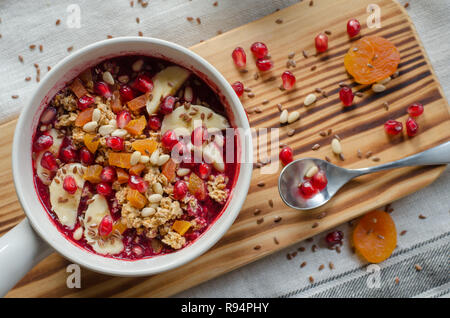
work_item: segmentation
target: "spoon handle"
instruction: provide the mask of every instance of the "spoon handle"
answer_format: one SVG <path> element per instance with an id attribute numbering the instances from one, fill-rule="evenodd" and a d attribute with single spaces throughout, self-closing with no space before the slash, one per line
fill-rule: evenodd
<path id="1" fill-rule="evenodd" d="M 427 150 L 405 158 L 392 162 L 372 167 L 357 169 L 353 169 L 352 171 L 359 175 L 363 175 L 374 172 L 396 168 L 411 166 L 430 165 L 437 165 L 446 164 L 450 163 L 450 140 L 440 145 Z"/>

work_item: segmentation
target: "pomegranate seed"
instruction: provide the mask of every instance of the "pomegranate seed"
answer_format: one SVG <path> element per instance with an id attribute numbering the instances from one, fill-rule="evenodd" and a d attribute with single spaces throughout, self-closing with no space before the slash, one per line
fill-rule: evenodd
<path id="1" fill-rule="evenodd" d="M 155 131 L 158 131 L 161 127 L 161 125 L 162 123 L 160 118 L 156 116 L 151 116 L 148 121 L 148 124 L 149 128 Z"/>
<path id="2" fill-rule="evenodd" d="M 171 156 L 174 160 L 178 160 L 182 162 L 188 161 L 188 158 L 190 154 L 187 149 L 187 147 L 184 143 L 180 142 L 177 142 L 173 147 L 171 151 Z"/>
<path id="3" fill-rule="evenodd" d="M 113 150 L 118 151 L 122 151 L 124 148 L 124 141 L 121 137 L 115 136 L 111 136 L 106 139 L 106 145 L 112 149 Z"/>
<path id="4" fill-rule="evenodd" d="M 279 157 L 283 164 L 284 165 L 286 165 L 293 161 L 293 152 L 291 148 L 287 146 L 285 146 L 280 152 Z"/>
<path id="5" fill-rule="evenodd" d="M 317 52 L 321 53 L 326 51 L 328 48 L 328 36 L 323 33 L 321 33 L 317 35 L 315 39 L 315 45 Z"/>
<path id="6" fill-rule="evenodd" d="M 110 196 L 112 193 L 112 188 L 110 184 L 105 182 L 100 182 L 102 183 L 98 183 L 96 186 L 97 193 L 102 195 L 106 197 Z"/>
<path id="7" fill-rule="evenodd" d="M 85 96 L 80 97 L 77 102 L 77 105 L 80 110 L 83 110 L 87 108 L 92 104 L 94 103 L 94 99 L 93 97 L 88 95 L 83 95 Z"/>
<path id="8" fill-rule="evenodd" d="M 391 135 L 395 135 L 399 134 L 402 130 L 403 129 L 403 125 L 401 122 L 393 120 L 388 120 L 384 125 L 385 132 Z"/>
<path id="9" fill-rule="evenodd" d="M 95 83 L 94 88 L 95 93 L 106 98 L 108 98 L 112 96 L 112 94 L 108 85 L 104 82 L 100 82 L 102 81 Z"/>
<path id="10" fill-rule="evenodd" d="M 60 156 L 62 161 L 66 163 L 70 163 L 76 161 L 77 157 L 77 153 L 75 148 L 71 145 L 69 145 L 61 149 Z"/>
<path id="11" fill-rule="evenodd" d="M 88 147 L 84 147 L 80 149 L 80 158 L 81 162 L 85 165 L 89 165 L 93 163 L 94 159 L 94 157 L 92 153 L 86 148 Z"/>
<path id="12" fill-rule="evenodd" d="M 128 182 L 129 187 L 136 190 L 142 193 L 146 192 L 148 188 L 148 182 L 141 178 L 141 177 L 134 175 L 130 175 Z"/>
<path id="13" fill-rule="evenodd" d="M 260 42 L 256 42 L 251 45 L 251 51 L 257 59 L 264 58 L 268 53 L 268 49 L 266 45 L 264 43 Z"/>
<path id="14" fill-rule="evenodd" d="M 169 130 L 165 132 L 161 139 L 162 144 L 166 149 L 171 150 L 178 142 L 177 136 L 176 135 L 174 131 L 170 130 Z"/>
<path id="15" fill-rule="evenodd" d="M 332 247 L 338 244 L 342 244 L 342 241 L 344 237 L 344 235 L 342 231 L 335 231 L 328 233 L 325 238 L 325 240 L 329 247 Z"/>
<path id="16" fill-rule="evenodd" d="M 296 81 L 296 79 L 293 73 L 289 71 L 285 71 L 281 76 L 283 84 L 283 87 L 287 90 L 291 89 L 294 85 Z"/>
<path id="17" fill-rule="evenodd" d="M 131 121 L 131 114 L 126 110 L 122 110 L 117 116 L 116 122 L 117 120 L 117 126 L 122 129 Z"/>
<path id="18" fill-rule="evenodd" d="M 139 91 L 143 93 L 151 92 L 153 89 L 154 85 L 152 80 L 147 76 L 143 74 L 140 74 L 136 79 L 134 83 L 134 88 Z"/>
<path id="19" fill-rule="evenodd" d="M 111 183 L 115 180 L 116 176 L 116 172 L 114 167 L 108 166 L 107 166 L 103 168 L 101 174 L 100 173 L 100 178 L 103 182 L 107 182 Z"/>
<path id="20" fill-rule="evenodd" d="M 179 180 L 175 183 L 173 191 L 173 195 L 176 200 L 180 200 L 184 198 L 186 196 L 188 189 L 186 182 L 182 180 Z"/>
<path id="21" fill-rule="evenodd" d="M 208 133 L 207 129 L 203 126 L 197 126 L 193 131 L 191 135 L 191 141 L 193 145 L 197 146 L 201 146 L 208 138 Z"/>
<path id="22" fill-rule="evenodd" d="M 312 177 L 311 182 L 314 188 L 315 188 L 320 191 L 324 189 L 326 187 L 327 183 L 327 179 L 326 175 L 324 171 L 319 171 Z"/>
<path id="23" fill-rule="evenodd" d="M 351 88 L 347 86 L 345 86 L 340 89 L 339 94 L 340 99 L 345 107 L 351 106 L 353 102 L 354 96 L 354 95 Z"/>
<path id="24" fill-rule="evenodd" d="M 47 151 L 43 154 L 40 164 L 41 162 L 41 166 L 46 169 L 52 171 L 56 171 L 59 167 L 56 161 L 56 159 L 54 155 L 51 152 Z"/>
<path id="25" fill-rule="evenodd" d="M 358 20 L 356 19 L 350 19 L 347 24 L 347 32 L 350 37 L 353 37 L 359 34 L 361 27 L 361 26 Z"/>
<path id="26" fill-rule="evenodd" d="M 176 101 L 176 98 L 172 96 L 169 96 L 165 97 L 160 106 L 160 111 L 163 115 L 167 115 L 173 112 L 174 108 L 174 105 Z"/>
<path id="27" fill-rule="evenodd" d="M 273 62 L 269 59 L 262 58 L 257 60 L 256 63 L 257 68 L 261 71 L 266 71 L 270 70 L 273 66 Z"/>
<path id="28" fill-rule="evenodd" d="M 241 97 L 243 95 L 244 91 L 244 86 L 242 82 L 238 81 L 236 81 L 236 82 L 232 84 L 232 87 L 236 93 L 238 97 Z"/>
<path id="29" fill-rule="evenodd" d="M 419 127 L 416 121 L 411 117 L 409 117 L 406 121 L 406 125 L 405 123 L 407 133 L 409 137 L 411 137 L 415 136 L 418 132 Z"/>
<path id="30" fill-rule="evenodd" d="M 112 232 L 113 228 L 113 220 L 111 216 L 109 215 L 105 215 L 102 219 L 98 227 L 98 234 L 102 236 L 107 236 Z"/>
<path id="31" fill-rule="evenodd" d="M 211 165 L 210 165 L 206 163 L 201 163 L 198 167 L 198 173 L 199 177 L 205 180 L 210 176 L 212 169 Z"/>
<path id="32" fill-rule="evenodd" d="M 131 88 L 127 85 L 122 85 L 119 90 L 120 95 L 122 99 L 122 100 L 126 102 L 131 100 L 134 98 L 134 94 Z"/>
<path id="33" fill-rule="evenodd" d="M 46 108 L 41 116 L 40 121 L 43 124 L 48 124 L 52 123 L 55 119 L 57 114 L 57 110 L 56 109 L 52 107 L 47 107 L 49 108 Z"/>
<path id="34" fill-rule="evenodd" d="M 73 194 L 77 191 L 78 187 L 76 182 L 73 176 L 66 176 L 63 181 L 63 189 L 70 194 Z"/>
<path id="35" fill-rule="evenodd" d="M 417 117 L 421 115 L 424 111 L 424 108 L 422 104 L 420 103 L 414 103 L 408 107 L 407 111 L 409 115 L 413 117 Z"/>
<path id="36" fill-rule="evenodd" d="M 299 190 L 302 196 L 306 198 L 309 198 L 313 196 L 317 191 L 317 190 L 312 184 L 309 180 L 304 180 L 299 187 Z"/>
<path id="37" fill-rule="evenodd" d="M 237 67 L 245 67 L 246 63 L 246 55 L 244 49 L 240 47 L 238 47 L 234 49 L 232 53 L 232 58 L 234 62 Z"/>
<path id="38" fill-rule="evenodd" d="M 46 134 L 39 136 L 36 140 L 34 144 L 34 150 L 37 152 L 47 149 L 53 145 L 53 137 L 49 135 L 44 135 Z"/>

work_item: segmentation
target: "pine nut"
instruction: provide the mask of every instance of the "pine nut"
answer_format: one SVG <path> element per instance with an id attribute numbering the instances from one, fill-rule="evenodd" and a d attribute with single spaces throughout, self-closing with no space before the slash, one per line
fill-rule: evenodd
<path id="1" fill-rule="evenodd" d="M 117 123 L 115 119 L 111 119 L 110 121 L 109 119 L 109 125 L 114 126 L 112 127 L 117 128 Z"/>
<path id="2" fill-rule="evenodd" d="M 162 185 L 158 182 L 157 182 L 153 184 L 152 187 L 154 193 L 161 194 L 162 196 L 163 192 L 163 188 Z"/>
<path id="3" fill-rule="evenodd" d="M 193 100 L 193 92 L 191 87 L 189 86 L 188 85 L 185 89 L 184 94 L 184 99 L 189 102 L 192 102 Z"/>
<path id="4" fill-rule="evenodd" d="M 96 121 L 91 121 L 87 123 L 83 126 L 83 130 L 86 132 L 90 133 L 95 131 L 98 125 Z"/>
<path id="5" fill-rule="evenodd" d="M 159 157 L 160 152 L 157 148 L 152 154 L 150 157 L 150 161 L 153 165 L 157 165 Z"/>
<path id="6" fill-rule="evenodd" d="M 140 59 L 136 61 L 132 64 L 132 70 L 135 72 L 139 72 L 142 68 L 144 61 L 141 59 Z"/>
<path id="7" fill-rule="evenodd" d="M 390 83 L 391 77 L 388 77 L 376 83 L 383 85 L 387 84 L 389 81 Z"/>
<path id="8" fill-rule="evenodd" d="M 141 155 L 140 159 L 140 163 L 146 164 L 147 163 L 150 161 L 150 157 L 146 155 Z"/>
<path id="9" fill-rule="evenodd" d="M 79 240 L 82 238 L 83 233 L 83 229 L 81 226 L 79 227 L 75 230 L 73 234 L 73 238 L 78 241 Z"/>
<path id="10" fill-rule="evenodd" d="M 283 110 L 280 115 L 280 123 L 283 124 L 287 123 L 288 121 L 288 112 L 287 110 Z"/>
<path id="11" fill-rule="evenodd" d="M 300 113 L 298 111 L 294 111 L 288 115 L 288 123 L 290 124 L 296 121 L 300 118 Z"/>
<path id="12" fill-rule="evenodd" d="M 376 84 L 372 85 L 372 90 L 376 93 L 382 92 L 387 88 L 384 85 L 380 84 Z"/>
<path id="13" fill-rule="evenodd" d="M 92 121 L 98 122 L 100 120 L 101 116 L 101 111 L 98 108 L 94 109 L 94 110 L 92 114 Z"/>
<path id="14" fill-rule="evenodd" d="M 186 168 L 179 168 L 177 171 L 177 175 L 181 177 L 188 175 L 190 173 L 190 169 Z"/>
<path id="15" fill-rule="evenodd" d="M 157 193 L 153 194 L 148 197 L 148 201 L 151 203 L 157 203 L 161 201 L 162 199 L 162 195 L 160 194 L 155 194 Z"/>
<path id="16" fill-rule="evenodd" d="M 159 156 L 157 163 L 158 166 L 161 166 L 167 162 L 170 158 L 170 156 L 166 154 L 162 154 L 164 155 Z"/>
<path id="17" fill-rule="evenodd" d="M 126 136 L 128 132 L 124 129 L 118 129 L 114 130 L 111 134 L 113 136 L 122 137 Z"/>
<path id="18" fill-rule="evenodd" d="M 135 151 L 131 156 L 130 161 L 130 163 L 132 166 L 137 164 L 140 160 L 141 156 L 141 153 L 139 151 Z"/>
<path id="19" fill-rule="evenodd" d="M 110 72 L 108 71 L 104 72 L 103 71 L 102 77 L 105 82 L 110 85 L 114 85 L 114 79 Z"/>
<path id="20" fill-rule="evenodd" d="M 128 83 L 129 81 L 129 76 L 127 75 L 122 75 L 118 77 L 119 82 L 123 83 L 124 84 Z"/>
<path id="21" fill-rule="evenodd" d="M 342 148 L 340 143 L 338 139 L 334 138 L 331 143 L 331 147 L 333 152 L 338 155 L 342 153 Z"/>
<path id="22" fill-rule="evenodd" d="M 106 136 L 112 133 L 115 129 L 112 125 L 104 125 L 100 126 L 98 131 L 102 136 Z"/>
<path id="23" fill-rule="evenodd" d="M 310 167 L 305 174 L 305 176 L 306 178 L 310 178 L 316 174 L 319 170 L 317 166 L 315 165 L 311 167 Z"/>
<path id="24" fill-rule="evenodd" d="M 304 104 L 306 106 L 308 106 L 314 103 L 316 100 L 317 99 L 315 94 L 311 93 L 312 94 L 307 95 L 305 99 Z"/>
<path id="25" fill-rule="evenodd" d="M 156 211 L 156 209 L 152 207 L 146 207 L 142 209 L 140 213 L 141 213 L 141 216 L 146 217 L 153 215 Z"/>

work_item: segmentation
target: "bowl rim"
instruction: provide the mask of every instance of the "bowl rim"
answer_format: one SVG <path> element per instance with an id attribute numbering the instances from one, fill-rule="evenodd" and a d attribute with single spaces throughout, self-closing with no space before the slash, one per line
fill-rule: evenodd
<path id="1" fill-rule="evenodd" d="M 242 127 L 245 131 L 249 131 L 250 127 L 246 113 L 239 99 L 230 85 L 220 72 L 206 60 L 192 51 L 177 44 L 156 38 L 144 37 L 119 37 L 93 43 L 82 48 L 61 60 L 52 69 L 41 81 L 24 107 L 21 112 L 15 130 L 12 151 L 12 165 L 14 185 L 17 195 L 24 211 L 34 230 L 51 246 L 60 254 L 71 261 L 93 271 L 116 276 L 141 276 L 159 273 L 178 267 L 196 258 L 206 252 L 222 237 L 232 224 L 238 215 L 246 197 L 243 193 L 247 193 L 249 189 L 253 167 L 251 160 L 253 156 L 253 151 L 251 133 L 241 136 L 241 147 L 246 153 L 249 162 L 241 160 L 239 172 L 237 176 L 234 194 L 229 200 L 226 209 L 203 234 L 193 243 L 173 253 L 132 261 L 107 257 L 93 253 L 77 245 L 62 234 L 48 217 L 48 221 L 61 238 L 55 237 L 53 230 L 49 229 L 47 224 L 42 224 L 38 214 L 44 211 L 47 218 L 48 212 L 42 207 L 38 210 L 25 198 L 22 187 L 29 186 L 29 180 L 24 180 L 20 171 L 21 154 L 19 150 L 25 140 L 30 140 L 31 136 L 24 136 L 27 127 L 25 126 L 32 116 L 36 116 L 39 106 L 43 101 L 40 95 L 47 96 L 48 92 L 43 91 L 48 83 L 53 83 L 50 87 L 56 86 L 60 78 L 55 77 L 57 73 L 71 62 L 78 60 L 78 64 L 83 63 L 83 57 L 92 52 L 107 47 L 121 46 L 125 43 L 136 44 L 149 44 L 175 51 L 191 60 L 197 62 L 211 74 L 207 79 L 215 84 L 228 103 L 233 116 L 239 120 Z M 120 54 L 123 50 L 117 49 L 117 56 L 127 54 Z M 34 190 L 34 196 L 39 200 L 38 194 Z M 112 267 L 105 267 L 109 262 Z M 73 247 L 77 248 L 80 252 L 76 252 Z M 236 192 L 238 183 L 240 188 Z M 157 258 L 161 261 L 153 261 Z M 154 51 L 149 53 L 159 53 Z"/>

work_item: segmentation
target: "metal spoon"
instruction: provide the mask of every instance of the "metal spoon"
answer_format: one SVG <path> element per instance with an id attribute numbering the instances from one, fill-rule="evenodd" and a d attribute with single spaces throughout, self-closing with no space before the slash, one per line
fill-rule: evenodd
<path id="1" fill-rule="evenodd" d="M 410 166 L 450 164 L 450 140 L 448 142 L 414 155 L 392 162 L 368 168 L 354 169 L 346 169 L 332 164 L 327 161 L 314 158 L 304 158 L 296 160 L 285 166 L 280 175 L 278 183 L 279 192 L 282 199 L 287 205 L 295 209 L 302 210 L 307 210 L 319 207 L 328 202 L 336 193 L 339 189 L 349 181 L 356 177 L 375 172 L 396 168 Z M 324 171 L 328 180 L 326 188 L 309 199 L 305 199 L 299 192 L 298 186 L 303 180 L 305 173 L 315 165 L 318 167 L 320 171 Z"/>

